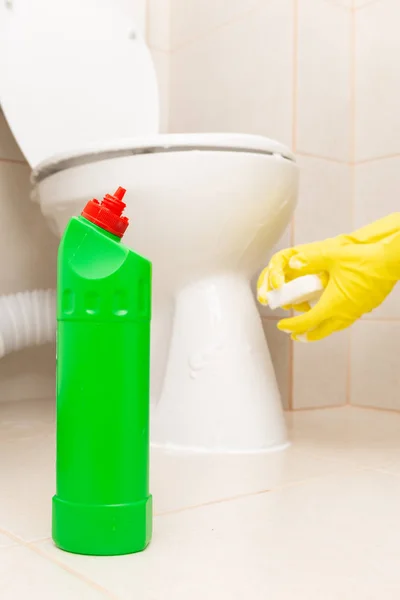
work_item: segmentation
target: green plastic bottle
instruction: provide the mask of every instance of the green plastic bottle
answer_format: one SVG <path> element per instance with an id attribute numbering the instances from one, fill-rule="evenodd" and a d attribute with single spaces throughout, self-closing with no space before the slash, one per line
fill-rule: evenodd
<path id="1" fill-rule="evenodd" d="M 57 442 L 56 463 L 57 489 L 53 501 L 53 540 L 58 547 L 69 552 L 92 555 L 119 555 L 141 551 L 149 544 L 152 531 L 152 499 L 149 493 L 149 374 L 151 295 L 151 263 L 122 244 L 120 240 L 128 225 L 128 219 L 122 215 L 125 205 L 122 199 L 126 191 L 120 187 L 113 196 L 107 194 L 101 203 L 91 199 L 80 216 L 71 219 L 62 238 L 58 254 L 57 327 Z"/>

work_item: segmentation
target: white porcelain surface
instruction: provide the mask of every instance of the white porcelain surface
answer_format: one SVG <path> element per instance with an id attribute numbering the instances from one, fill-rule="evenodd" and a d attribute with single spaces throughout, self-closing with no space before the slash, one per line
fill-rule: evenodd
<path id="1" fill-rule="evenodd" d="M 22 0 L 11 7 L 3 2 L 0 6 L 0 53 L 1 105 L 24 155 L 32 167 L 55 153 L 82 148 L 88 144 L 107 139 L 155 134 L 158 129 L 158 96 L 154 69 L 149 52 L 139 31 L 118 7 L 109 1 L 85 0 L 84 6 L 79 0 L 57 3 L 50 0 Z"/>
<path id="2" fill-rule="evenodd" d="M 69 218 L 78 213 L 89 197 L 99 197 L 119 184 L 127 188 L 127 212 L 132 222 L 125 237 L 125 242 L 153 262 L 152 381 L 152 442 L 159 445 L 206 451 L 261 451 L 287 443 L 279 394 L 261 323 L 250 287 L 250 279 L 289 222 L 297 198 L 297 166 L 279 154 L 270 155 L 253 152 L 238 151 L 246 142 L 272 149 L 281 147 L 263 138 L 225 135 L 215 137 L 224 148 L 232 147 L 239 141 L 234 150 L 194 150 L 147 153 L 93 162 L 63 170 L 40 181 L 38 187 L 42 211 L 56 231 L 61 234 Z M 173 136 L 159 136 L 158 145 L 172 146 Z M 178 136 L 174 144 L 179 148 L 186 136 Z M 214 136 L 199 136 L 205 146 Z M 195 142 L 197 136 L 188 136 Z"/>
<path id="3" fill-rule="evenodd" d="M 266 135 L 280 140 L 288 146 L 292 145 L 293 43 L 293 4 L 291 0 L 270 0 L 266 2 L 260 2 L 257 8 L 241 18 L 174 52 L 171 58 L 171 113 L 170 130 L 176 132 L 236 131 Z"/>
<path id="4" fill-rule="evenodd" d="M 297 150 L 316 155 L 345 161 L 350 159 L 350 126 L 351 104 L 350 100 L 351 12 L 345 10 L 333 2 L 317 0 L 300 0 L 298 11 L 298 54 L 297 97 L 298 105 Z"/>
<path id="5" fill-rule="evenodd" d="M 12 511 L 0 502 L 0 524 L 6 545 L 17 523 L 20 541 L 10 538 L 18 546 L 0 549 L 0 596 L 6 600 L 21 600 L 29 596 L 35 600 L 111 598 L 115 600 L 194 599 L 230 600 L 251 597 L 257 600 L 321 600 L 362 600 L 379 598 L 397 600 L 400 593 L 398 558 L 400 482 L 398 471 L 400 452 L 400 414 L 351 408 L 304 411 L 287 415 L 293 447 L 283 453 L 239 456 L 176 455 L 164 452 L 153 453 L 152 486 L 158 513 L 154 520 L 154 537 L 149 549 L 143 553 L 124 557 L 102 558 L 78 556 L 56 550 L 49 539 L 36 541 L 27 548 L 20 545 L 32 539 L 32 532 L 49 536 L 50 498 L 54 483 L 54 411 L 52 403 L 25 402 L 0 406 L 0 456 L 8 455 L 8 463 L 0 461 L 2 488 L 13 501 Z M 29 492 L 22 493 L 21 480 L 25 480 Z"/>
<path id="6" fill-rule="evenodd" d="M 155 67 L 160 98 L 160 133 L 166 133 L 169 127 L 170 93 L 170 57 L 168 53 L 158 50 L 151 50 L 152 59 Z"/>
<path id="7" fill-rule="evenodd" d="M 354 330 L 352 336 L 352 349 L 351 402 L 357 405 L 374 406 L 391 409 L 400 410 L 400 400 L 399 391 L 400 377 L 398 363 L 398 359 L 400 352 L 400 322 L 396 321 L 388 322 L 377 322 L 360 321 L 354 325 Z"/>
<path id="8" fill-rule="evenodd" d="M 400 101 L 400 75 L 397 59 L 400 49 L 400 39 L 398 33 L 398 24 L 400 17 L 400 6 L 397 0 L 387 0 L 370 3 L 356 13 L 356 103 L 355 108 L 356 160 L 363 160 L 400 153 L 400 139 L 394 132 L 400 130 L 400 115 L 398 108 Z"/>
<path id="9" fill-rule="evenodd" d="M 356 228 L 364 226 L 399 210 L 398 197 L 398 191 L 400 187 L 400 157 L 374 161 L 355 166 L 355 185 L 354 218 Z M 372 312 L 362 317 L 366 319 L 388 318 L 393 319 L 400 318 L 400 286 L 397 286 L 382 304 Z"/>

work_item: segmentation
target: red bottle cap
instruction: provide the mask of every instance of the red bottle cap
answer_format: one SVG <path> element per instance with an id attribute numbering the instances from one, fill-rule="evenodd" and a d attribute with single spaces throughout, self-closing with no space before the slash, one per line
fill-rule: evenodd
<path id="1" fill-rule="evenodd" d="M 128 217 L 122 215 L 126 205 L 122 200 L 126 191 L 123 187 L 119 187 L 114 195 L 106 194 L 100 203 L 96 198 L 89 201 L 81 214 L 85 218 L 105 230 L 120 238 L 121 239 L 129 224 Z"/>

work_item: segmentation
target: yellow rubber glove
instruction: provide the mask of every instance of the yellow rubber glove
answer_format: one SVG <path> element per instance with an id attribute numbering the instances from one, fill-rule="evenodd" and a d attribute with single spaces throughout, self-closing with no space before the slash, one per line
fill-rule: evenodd
<path id="1" fill-rule="evenodd" d="M 342 235 L 332 239 L 299 246 L 279 252 L 273 256 L 269 264 L 260 275 L 257 287 L 259 291 L 263 289 L 279 289 L 285 282 L 307 274 L 317 274 L 322 278 L 325 289 L 316 305 L 312 309 L 306 304 L 290 307 L 305 312 L 300 316 L 281 320 L 278 324 L 278 329 L 292 334 L 292 339 L 302 341 L 316 341 L 322 339 L 335 332 L 345 329 L 366 313 L 380 305 L 400 279 L 400 212 L 388 216 L 349 235 Z M 259 295 L 258 299 L 263 304 L 267 303 L 266 298 Z"/>

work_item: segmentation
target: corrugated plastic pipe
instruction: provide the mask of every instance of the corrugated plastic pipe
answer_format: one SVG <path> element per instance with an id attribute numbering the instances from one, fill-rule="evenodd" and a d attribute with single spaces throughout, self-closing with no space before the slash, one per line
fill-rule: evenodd
<path id="1" fill-rule="evenodd" d="M 0 358 L 11 352 L 19 350 L 32 345 L 39 345 L 55 340 L 56 334 L 56 290 L 35 290 L 16 294 L 0 296 Z"/>

